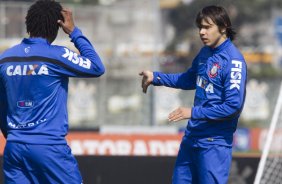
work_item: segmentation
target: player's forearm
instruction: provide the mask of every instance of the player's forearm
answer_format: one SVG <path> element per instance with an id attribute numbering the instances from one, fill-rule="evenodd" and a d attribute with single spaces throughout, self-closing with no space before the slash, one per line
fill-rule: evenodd
<path id="1" fill-rule="evenodd" d="M 195 75 L 189 75 L 189 73 L 184 73 L 170 74 L 166 74 L 159 72 L 154 72 L 154 79 L 152 83 L 153 85 L 158 86 L 164 86 L 173 88 L 182 89 L 186 90 L 195 89 L 195 81 L 196 81 L 193 76 Z"/>
<path id="2" fill-rule="evenodd" d="M 77 27 L 76 26 L 74 30 L 70 35 L 71 41 L 73 42 L 75 46 L 79 51 L 81 55 L 82 56 L 90 60 L 91 62 L 91 68 L 95 75 L 98 76 L 104 74 L 105 70 L 105 68 L 99 56 L 88 39 L 87 39 Z"/>
<path id="3" fill-rule="evenodd" d="M 209 120 L 220 121 L 232 119 L 238 116 L 242 110 L 243 106 L 243 99 L 241 100 L 238 99 L 238 101 L 227 101 L 222 104 L 218 105 L 215 105 L 211 107 L 207 107 L 197 106 L 192 108 L 192 119 L 202 119 Z"/>

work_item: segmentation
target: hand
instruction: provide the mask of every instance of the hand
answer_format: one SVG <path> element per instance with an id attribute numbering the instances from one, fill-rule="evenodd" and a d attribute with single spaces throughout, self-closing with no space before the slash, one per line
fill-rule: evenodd
<path id="1" fill-rule="evenodd" d="M 147 91 L 148 86 L 152 83 L 154 77 L 153 76 L 153 72 L 146 70 L 148 71 L 143 71 L 138 74 L 141 76 L 143 76 L 142 80 L 142 84 L 143 92 L 146 93 Z"/>
<path id="2" fill-rule="evenodd" d="M 66 34 L 71 34 L 75 27 L 73 18 L 71 10 L 67 9 L 63 9 L 61 12 L 61 13 L 64 18 L 64 22 L 63 20 L 59 20 L 57 21 L 58 23 Z"/>
<path id="3" fill-rule="evenodd" d="M 175 122 L 178 121 L 191 118 L 191 108 L 180 107 L 170 113 L 168 117 L 168 120 L 171 121 Z"/>

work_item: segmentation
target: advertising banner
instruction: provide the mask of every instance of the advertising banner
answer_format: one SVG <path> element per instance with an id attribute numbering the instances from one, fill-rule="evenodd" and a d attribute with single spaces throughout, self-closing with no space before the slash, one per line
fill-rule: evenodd
<path id="1" fill-rule="evenodd" d="M 183 133 L 166 133 L 160 134 L 144 133 L 102 133 L 90 131 L 70 131 L 67 137 L 68 144 L 71 148 L 74 155 L 89 156 L 155 156 L 176 156 L 179 148 Z M 236 153 L 245 153 L 252 152 L 259 153 L 263 148 L 267 134 L 267 129 L 262 129 L 256 128 L 252 129 L 242 128 L 238 128 L 234 135 L 233 146 L 233 151 Z M 277 131 L 275 134 L 275 141 L 278 147 L 282 140 L 281 131 Z M 3 151 L 5 144 L 5 138 L 0 134 L 0 156 L 3 155 Z"/>

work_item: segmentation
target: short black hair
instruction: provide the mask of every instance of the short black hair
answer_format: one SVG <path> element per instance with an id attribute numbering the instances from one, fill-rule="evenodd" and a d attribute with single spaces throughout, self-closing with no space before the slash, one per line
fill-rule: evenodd
<path id="1" fill-rule="evenodd" d="M 26 23 L 26 28 L 27 32 L 30 36 L 31 37 L 41 37 L 47 39 L 51 44 L 56 38 L 58 33 L 59 25 L 57 22 L 59 20 L 64 20 L 62 14 L 61 15 L 62 8 L 61 4 L 55 1 L 51 0 L 39 0 L 32 4 L 28 10 L 25 23 Z"/>
<path id="2" fill-rule="evenodd" d="M 222 29 L 226 29 L 226 36 L 232 40 L 236 38 L 235 37 L 236 33 L 232 27 L 232 25 L 229 17 L 226 11 L 223 7 L 217 6 L 211 5 L 213 6 L 208 6 L 203 8 L 197 15 L 196 19 L 196 23 L 199 28 L 201 27 L 201 24 L 202 20 L 206 20 L 209 18 L 218 26 L 220 30 Z"/>

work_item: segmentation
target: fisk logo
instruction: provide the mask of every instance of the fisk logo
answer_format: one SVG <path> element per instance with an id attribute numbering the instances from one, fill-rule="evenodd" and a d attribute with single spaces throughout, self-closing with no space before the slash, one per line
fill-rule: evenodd
<path id="1" fill-rule="evenodd" d="M 36 65 L 11 65 L 6 68 L 6 73 L 8 76 L 23 75 L 47 75 L 49 74 L 48 70 L 47 65 L 40 65 L 42 66 Z"/>
<path id="2" fill-rule="evenodd" d="M 91 65 L 91 61 L 90 60 L 86 58 L 85 60 L 81 57 L 79 57 L 77 53 L 73 52 L 66 48 L 64 48 L 65 50 L 65 54 L 62 55 L 62 57 L 66 58 L 73 63 L 78 65 L 84 68 L 89 69 L 90 69 Z"/>
<path id="3" fill-rule="evenodd" d="M 241 61 L 233 60 L 232 61 L 232 65 L 234 65 L 231 69 L 230 77 L 231 77 L 230 83 L 231 83 L 230 89 L 237 88 L 239 90 L 240 90 L 240 86 L 242 77 L 241 71 L 242 73 L 242 63 Z"/>

